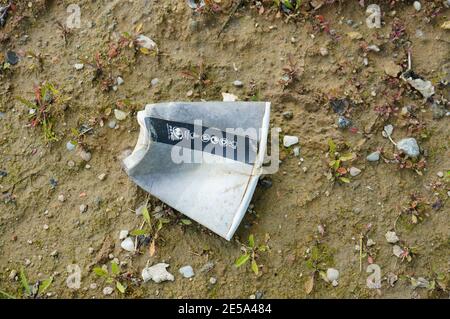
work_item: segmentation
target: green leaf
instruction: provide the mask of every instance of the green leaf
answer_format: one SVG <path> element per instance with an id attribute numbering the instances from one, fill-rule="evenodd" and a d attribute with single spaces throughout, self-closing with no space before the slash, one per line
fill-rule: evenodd
<path id="1" fill-rule="evenodd" d="M 29 285 L 28 281 L 23 268 L 21 268 L 20 273 L 20 279 L 22 286 L 25 290 L 25 291 L 29 296 L 31 293 L 31 289 Z"/>
<path id="2" fill-rule="evenodd" d="M 95 267 L 93 270 L 93 272 L 97 275 L 101 277 L 107 277 L 108 275 L 107 271 L 100 267 Z"/>
<path id="3" fill-rule="evenodd" d="M 132 236 L 139 236 L 146 235 L 148 233 L 147 230 L 143 229 L 142 230 L 138 229 L 131 231 L 130 234 Z"/>
<path id="4" fill-rule="evenodd" d="M 23 104 L 31 109 L 34 109 L 38 107 L 33 103 L 23 98 L 18 96 L 19 97 L 16 97 L 17 100 Z"/>
<path id="5" fill-rule="evenodd" d="M 7 299 L 18 299 L 14 296 L 9 294 L 8 293 L 1 290 L 0 291 L 0 296 L 2 296 Z"/>
<path id="6" fill-rule="evenodd" d="M 267 246 L 265 245 L 260 245 L 258 248 L 259 251 L 264 252 L 267 250 Z"/>
<path id="7" fill-rule="evenodd" d="M 333 140 L 331 139 L 328 140 L 329 149 L 329 153 L 332 158 L 334 158 L 334 154 L 336 150 L 336 146 Z"/>
<path id="8" fill-rule="evenodd" d="M 347 161 L 352 160 L 355 158 L 355 154 L 351 153 L 347 154 L 346 154 L 342 156 L 338 159 L 341 159 L 339 160 L 343 162 Z"/>
<path id="9" fill-rule="evenodd" d="M 251 267 L 254 273 L 257 275 L 259 274 L 259 268 L 255 260 L 252 260 Z"/>
<path id="10" fill-rule="evenodd" d="M 39 291 L 38 289 L 39 294 L 43 294 L 49 288 L 53 281 L 53 277 L 50 277 L 42 282 L 39 287 Z"/>
<path id="11" fill-rule="evenodd" d="M 254 236 L 252 233 L 251 236 L 250 234 L 248 240 L 249 246 L 250 248 L 254 248 L 255 247 L 255 243 Z"/>
<path id="12" fill-rule="evenodd" d="M 238 267 L 239 267 L 243 265 L 249 260 L 250 256 L 249 254 L 243 254 L 245 255 L 241 255 L 235 262 L 235 266 Z"/>
<path id="13" fill-rule="evenodd" d="M 115 262 L 111 262 L 111 271 L 113 275 L 113 276 L 117 276 L 120 272 L 120 268 L 118 264 Z"/>
<path id="14" fill-rule="evenodd" d="M 192 223 L 192 221 L 188 219 L 181 219 L 181 223 L 185 225 L 191 225 Z"/>
<path id="15" fill-rule="evenodd" d="M 123 294 L 125 293 L 126 289 L 119 281 L 116 281 L 116 287 L 119 291 L 120 292 Z"/>
<path id="16" fill-rule="evenodd" d="M 294 8 L 292 4 L 291 5 L 290 0 L 284 0 L 283 2 L 285 6 L 289 9 L 294 10 Z"/>
<path id="17" fill-rule="evenodd" d="M 159 221 L 164 224 L 170 223 L 170 220 L 166 218 L 160 218 Z"/>
<path id="18" fill-rule="evenodd" d="M 147 207 L 144 207 L 142 210 L 142 214 L 145 221 L 151 226 L 151 221 L 149 213 Z"/>
<path id="19" fill-rule="evenodd" d="M 350 183 L 350 179 L 345 177 L 340 177 L 339 180 L 345 183 Z"/>

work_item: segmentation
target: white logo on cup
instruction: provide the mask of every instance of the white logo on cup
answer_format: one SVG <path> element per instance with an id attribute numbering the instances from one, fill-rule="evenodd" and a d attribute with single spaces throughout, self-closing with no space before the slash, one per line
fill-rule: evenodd
<path id="1" fill-rule="evenodd" d="M 208 142 L 210 141 L 210 137 L 209 134 L 203 134 L 201 138 L 203 142 Z"/>
<path id="2" fill-rule="evenodd" d="M 174 128 L 172 131 L 172 133 L 173 139 L 178 140 L 182 140 L 183 138 L 183 131 L 179 128 Z"/>
<path id="3" fill-rule="evenodd" d="M 218 144 L 219 142 L 219 138 L 216 136 L 212 136 L 211 138 L 211 142 L 214 144 Z"/>

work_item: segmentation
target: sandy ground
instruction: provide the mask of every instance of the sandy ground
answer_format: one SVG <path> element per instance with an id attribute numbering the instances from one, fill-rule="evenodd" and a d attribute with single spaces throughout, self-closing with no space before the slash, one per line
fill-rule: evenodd
<path id="1" fill-rule="evenodd" d="M 16 297 L 27 297 L 18 277 L 22 267 L 30 284 L 52 277 L 53 282 L 38 298 L 250 298 L 448 298 L 450 231 L 448 201 L 450 160 L 448 123 L 450 32 L 441 27 L 450 15 L 442 1 L 423 1 L 419 13 L 408 0 L 391 5 L 381 0 L 382 28 L 370 29 L 365 25 L 366 9 L 353 1 L 336 2 L 313 11 L 306 3 L 295 17 L 288 18 L 268 1 L 248 1 L 239 9 L 218 38 L 218 34 L 231 11 L 232 1 L 220 0 L 221 12 L 193 12 L 184 1 L 77 1 L 81 8 L 81 27 L 71 30 L 58 28 L 57 22 L 64 24 L 70 13 L 65 10 L 73 1 L 35 1 L 20 1 L 0 32 L 0 63 L 8 51 L 15 51 L 21 61 L 0 71 L 0 191 L 0 291 Z M 197 224 L 183 225 L 181 216 L 134 185 L 121 168 L 122 155 L 134 147 L 139 130 L 134 114 L 147 103 L 181 100 L 222 100 L 222 92 L 234 93 L 242 100 L 271 101 L 272 109 L 271 126 L 282 128 L 281 135 L 294 135 L 300 138 L 300 156 L 293 155 L 293 147 L 281 149 L 280 171 L 268 177 L 273 184 L 257 187 L 252 207 L 230 243 Z M 119 231 L 138 229 L 144 220 L 134 212 L 146 200 L 151 217 L 167 220 L 154 242 L 155 252 L 143 245 L 138 253 L 129 253 L 120 248 Z M 51 83 L 58 91 L 50 105 L 55 141 L 46 141 L 41 121 L 32 127 L 33 116 L 23 99 L 33 102 L 36 86 Z M 408 67 L 408 47 L 411 53 L 414 72 L 432 82 L 436 92 L 428 101 L 398 76 Z M 415 137 L 422 152 L 415 162 L 398 156 L 395 146 L 382 133 L 384 125 L 393 124 L 392 140 Z M 269 250 L 257 252 L 258 276 L 253 273 L 249 263 L 238 268 L 233 265 L 251 233 L 258 244 L 266 244 Z M 165 261 L 175 278 L 174 282 L 141 283 L 142 268 Z M 329 146 L 330 138 L 336 145 L 336 158 L 350 152 L 355 158 L 344 163 L 340 172 L 349 182 L 331 177 Z M 345 117 L 353 121 L 349 128 L 339 129 L 331 101 L 346 99 Z M 158 53 L 139 50 L 130 42 L 140 33 L 156 41 Z M 369 289 L 366 284 L 368 265 L 377 264 L 381 270 L 381 289 Z M 112 283 L 94 273 L 94 267 L 111 266 L 111 261 L 120 263 L 120 270 Z M 79 289 L 68 288 L 67 278 L 75 278 L 68 265 L 79 265 L 82 283 Z M 396 257 L 384 234 L 394 230 L 403 256 Z M 328 268 L 336 268 L 340 274 L 336 288 L 324 278 Z M 196 276 L 187 280 L 177 271 L 183 266 L 192 265 Z M 370 163 L 365 157 L 376 150 L 382 150 L 380 161 Z M 114 120 L 114 108 L 129 113 L 125 121 Z M 185 75 L 189 68 L 204 75 L 200 81 Z M 67 151 L 66 142 L 77 140 L 77 150 Z M 125 295 L 114 286 L 117 279 L 126 288 Z M 362 171 L 354 177 L 347 172 L 351 166 Z M 235 79 L 244 82 L 242 89 L 232 85 Z M 112 294 L 104 296 L 103 288 L 114 287 Z M 114 88 L 118 75 L 125 83 Z M 76 63 L 85 64 L 81 71 L 74 68 Z M 91 153 L 87 163 L 82 151 Z M 379 53 L 368 46 L 377 45 Z"/>

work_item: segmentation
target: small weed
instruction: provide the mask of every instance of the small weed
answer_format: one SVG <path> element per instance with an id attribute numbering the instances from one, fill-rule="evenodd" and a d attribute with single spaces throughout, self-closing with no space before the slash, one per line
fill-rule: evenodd
<path id="1" fill-rule="evenodd" d="M 53 281 L 53 277 L 51 277 L 43 281 L 37 281 L 34 285 L 30 285 L 25 272 L 23 268 L 21 268 L 19 275 L 22 290 L 20 293 L 23 298 L 27 298 L 36 299 L 43 296 L 43 295 L 48 289 L 51 285 Z"/>
<path id="2" fill-rule="evenodd" d="M 69 28 L 65 25 L 59 21 L 57 21 L 56 24 L 56 26 L 61 33 L 61 37 L 63 38 L 65 46 L 68 44 L 68 38 L 71 34 L 72 32 L 70 28 Z"/>
<path id="3" fill-rule="evenodd" d="M 58 139 L 54 130 L 54 122 L 58 114 L 62 112 L 64 104 L 70 100 L 70 98 L 63 96 L 50 82 L 44 82 L 43 84 L 34 88 L 35 97 L 33 102 L 21 97 L 17 97 L 15 98 L 30 109 L 30 122 L 31 127 L 41 126 L 43 131 L 44 137 L 47 142 L 57 141 Z"/>
<path id="4" fill-rule="evenodd" d="M 350 183 L 350 179 L 349 170 L 342 165 L 346 162 L 354 160 L 356 157 L 356 155 L 352 153 L 348 153 L 341 156 L 336 150 L 336 146 L 333 140 L 329 139 L 328 143 L 329 149 L 328 155 L 330 160 L 328 164 L 331 170 L 329 174 L 328 173 L 328 178 L 333 181 L 337 180 L 344 183 Z"/>
<path id="5" fill-rule="evenodd" d="M 243 253 L 239 258 L 237 258 L 234 264 L 238 268 L 244 265 L 249 261 L 251 261 L 251 268 L 255 275 L 258 275 L 260 266 L 257 264 L 256 260 L 259 256 L 259 252 L 265 252 L 268 250 L 268 246 L 265 244 L 256 247 L 255 239 L 253 234 L 250 234 L 248 240 L 248 245 L 240 244 L 242 245 L 241 249 Z"/>
<path id="6" fill-rule="evenodd" d="M 205 61 L 201 61 L 197 66 L 191 66 L 186 70 L 182 71 L 181 74 L 185 77 L 194 80 L 194 86 L 198 86 L 203 87 L 211 84 L 212 80 L 208 79 L 208 76 L 204 62 Z"/>
<path id="7" fill-rule="evenodd" d="M 305 290 L 307 294 L 310 294 L 314 288 L 315 278 L 317 274 L 325 281 L 328 282 L 326 275 L 326 269 L 333 264 L 333 260 L 331 252 L 324 244 L 318 242 L 313 245 L 313 248 L 308 249 L 305 256 L 306 262 L 306 267 L 312 271 L 311 276 L 307 280 L 305 284 Z"/>
<path id="8" fill-rule="evenodd" d="M 106 268 L 99 267 L 95 267 L 92 271 L 98 276 L 105 279 L 106 284 L 111 284 L 115 282 L 115 286 L 118 291 L 122 294 L 125 294 L 127 287 L 127 286 L 121 283 L 118 279 L 120 276 L 121 271 L 120 267 L 117 263 L 113 262 L 111 262 L 111 268 L 109 272 Z"/>
<path id="9" fill-rule="evenodd" d="M 292 54 L 288 54 L 288 63 L 287 65 L 283 67 L 283 75 L 279 81 L 279 82 L 283 87 L 283 89 L 285 89 L 293 83 L 298 80 L 299 76 L 299 73 L 303 70 L 300 70 L 297 66 L 298 62 L 295 62 Z"/>

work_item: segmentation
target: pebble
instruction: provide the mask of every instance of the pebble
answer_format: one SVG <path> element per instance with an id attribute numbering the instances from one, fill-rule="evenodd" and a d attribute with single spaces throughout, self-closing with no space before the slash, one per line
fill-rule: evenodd
<path id="1" fill-rule="evenodd" d="M 108 127 L 112 129 L 113 129 L 115 128 L 117 123 L 115 122 L 117 121 L 112 120 L 110 122 L 109 120 Z"/>
<path id="2" fill-rule="evenodd" d="M 15 279 L 17 275 L 17 271 L 15 270 L 11 270 L 10 274 L 9 275 L 9 279 L 11 280 L 15 280 Z"/>
<path id="3" fill-rule="evenodd" d="M 445 177 L 444 176 L 444 173 L 442 171 L 438 171 L 440 172 L 437 172 L 437 176 L 441 178 Z"/>
<path id="4" fill-rule="evenodd" d="M 25 266 L 29 266 L 31 264 L 31 260 L 29 259 L 25 259 L 25 263 L 24 261 Z"/>
<path id="5" fill-rule="evenodd" d="M 94 252 L 94 248 L 93 247 L 89 247 L 88 250 L 88 254 L 93 254 Z"/>
<path id="6" fill-rule="evenodd" d="M 80 213 L 85 213 L 87 211 L 88 207 L 87 205 L 83 204 L 79 206 L 79 209 Z"/>
<path id="7" fill-rule="evenodd" d="M 376 151 L 372 153 L 367 156 L 366 159 L 371 162 L 375 162 L 379 160 L 380 158 L 380 152 L 378 151 Z"/>
<path id="8" fill-rule="evenodd" d="M 85 162 L 89 162 L 91 160 L 92 156 L 92 154 L 90 152 L 83 150 L 80 151 L 80 156 Z"/>
<path id="9" fill-rule="evenodd" d="M 334 287 L 338 285 L 339 273 L 339 271 L 333 268 L 328 268 L 326 273 L 327 279 L 331 282 Z"/>
<path id="10" fill-rule="evenodd" d="M 377 52 L 380 52 L 380 48 L 376 45 L 370 45 L 366 48 L 370 51 Z"/>
<path id="11" fill-rule="evenodd" d="M 191 97 L 193 94 L 194 93 L 193 90 L 189 90 L 186 94 L 187 97 Z"/>
<path id="12" fill-rule="evenodd" d="M 205 265 L 204 264 L 200 270 L 201 273 L 206 273 L 213 269 L 215 265 L 214 262 L 210 261 L 211 262 L 207 262 Z"/>
<path id="13" fill-rule="evenodd" d="M 166 281 L 174 281 L 174 276 L 167 271 L 166 268 L 169 267 L 169 264 L 163 263 L 159 263 L 155 265 L 152 265 L 154 266 L 144 268 L 142 272 L 142 276 L 144 283 L 150 281 L 148 280 L 152 280 L 156 283 L 160 283 Z"/>
<path id="14" fill-rule="evenodd" d="M 192 267 L 188 265 L 188 266 L 181 267 L 179 270 L 180 274 L 182 274 L 184 278 L 190 278 L 194 276 L 194 271 Z"/>
<path id="15" fill-rule="evenodd" d="M 6 62 L 10 64 L 11 65 L 15 65 L 19 62 L 19 58 L 17 54 L 13 51 L 7 51 L 6 56 Z"/>
<path id="16" fill-rule="evenodd" d="M 418 12 L 421 10 L 421 3 L 419 1 L 415 1 L 413 4 L 415 10 Z"/>
<path id="17" fill-rule="evenodd" d="M 97 177 L 100 181 L 104 181 L 107 175 L 106 173 L 103 173 L 97 176 Z"/>
<path id="18" fill-rule="evenodd" d="M 293 112 L 289 111 L 285 111 L 287 112 L 283 112 L 283 114 L 282 114 L 284 119 L 289 120 L 291 120 L 293 117 Z"/>
<path id="19" fill-rule="evenodd" d="M 49 228 L 50 227 L 46 224 L 44 224 L 43 227 L 44 230 L 48 230 Z"/>
<path id="20" fill-rule="evenodd" d="M 388 243 L 390 243 L 394 244 L 398 242 L 399 240 L 399 239 L 395 232 L 389 231 L 385 234 L 385 237 Z"/>
<path id="21" fill-rule="evenodd" d="M 367 246 L 370 247 L 374 246 L 376 243 L 375 241 L 370 238 L 367 240 Z"/>
<path id="22" fill-rule="evenodd" d="M 392 61 L 388 61 L 384 66 L 384 70 L 387 75 L 393 77 L 397 77 L 399 73 L 403 72 L 402 71 L 402 67 Z"/>
<path id="23" fill-rule="evenodd" d="M 125 82 L 123 78 L 119 76 L 118 78 L 117 76 L 117 85 L 119 85 L 119 86 L 123 84 Z"/>
<path id="24" fill-rule="evenodd" d="M 157 78 L 155 78 L 151 80 L 151 85 L 154 86 L 159 85 L 157 84 L 161 81 Z"/>
<path id="25" fill-rule="evenodd" d="M 350 120 L 343 116 L 340 116 L 338 119 L 338 127 L 342 129 L 348 128 L 351 124 L 352 123 L 351 120 Z"/>
<path id="26" fill-rule="evenodd" d="M 233 83 L 234 86 L 237 87 L 243 87 L 243 82 L 239 80 L 235 80 Z"/>
<path id="27" fill-rule="evenodd" d="M 324 57 L 328 55 L 329 53 L 327 48 L 323 47 L 322 47 L 319 49 L 321 56 L 325 56 Z"/>
<path id="28" fill-rule="evenodd" d="M 353 177 L 358 176 L 361 172 L 361 170 L 355 167 L 351 167 L 349 171 L 351 176 Z"/>
<path id="29" fill-rule="evenodd" d="M 402 248 L 400 246 L 396 245 L 394 245 L 393 248 L 393 253 L 395 256 L 400 258 L 404 252 Z"/>
<path id="30" fill-rule="evenodd" d="M 59 194 L 61 195 L 58 195 L 58 201 L 63 202 L 65 201 L 65 198 L 63 194 Z"/>
<path id="31" fill-rule="evenodd" d="M 133 241 L 131 237 L 127 237 L 126 239 L 121 242 L 121 245 L 122 249 L 123 249 L 130 252 L 134 252 L 135 250 L 135 246 Z"/>
<path id="32" fill-rule="evenodd" d="M 74 68 L 77 70 L 82 70 L 84 68 L 84 64 L 78 63 L 74 65 Z"/>
<path id="33" fill-rule="evenodd" d="M 153 40 L 148 37 L 143 35 L 139 35 L 136 39 L 137 44 L 141 47 L 145 48 L 149 50 L 155 50 L 157 47 L 156 43 Z"/>
<path id="34" fill-rule="evenodd" d="M 106 295 L 111 295 L 113 293 L 114 289 L 112 287 L 108 286 L 103 289 L 103 294 Z"/>
<path id="35" fill-rule="evenodd" d="M 74 167 L 75 166 L 75 162 L 71 160 L 69 161 L 68 161 L 67 165 L 70 167 Z"/>
<path id="36" fill-rule="evenodd" d="M 291 136 L 285 135 L 283 139 L 283 144 L 285 147 L 289 147 L 298 143 L 299 141 L 298 137 L 294 136 Z"/>
<path id="37" fill-rule="evenodd" d="M 400 140 L 397 144 L 397 149 L 401 151 L 402 151 L 409 156 L 414 158 L 419 156 L 420 154 L 420 149 L 417 142 L 414 138 L 407 138 Z"/>
<path id="38" fill-rule="evenodd" d="M 66 148 L 68 151 L 72 151 L 75 150 L 76 146 L 73 142 L 70 141 L 66 143 Z"/>
<path id="39" fill-rule="evenodd" d="M 389 125 L 384 126 L 383 136 L 385 137 L 390 136 L 393 134 L 394 127 L 393 126 L 389 124 Z"/>
<path id="40" fill-rule="evenodd" d="M 55 257 L 58 256 L 58 252 L 59 251 L 55 250 L 51 252 L 50 255 L 51 257 Z"/>
<path id="41" fill-rule="evenodd" d="M 299 157 L 300 155 L 300 147 L 296 146 L 298 147 L 294 147 L 293 150 L 294 156 Z"/>
<path id="42" fill-rule="evenodd" d="M 217 283 L 217 279 L 215 277 L 211 277 L 209 280 L 210 284 L 214 285 L 215 284 Z"/>
<path id="43" fill-rule="evenodd" d="M 95 283 L 91 283 L 89 287 L 92 291 L 93 290 L 97 289 L 97 284 Z"/>
<path id="44" fill-rule="evenodd" d="M 115 109 L 114 112 L 115 118 L 119 121 L 125 120 L 127 118 L 128 114 L 128 113 L 125 112 L 117 109 Z"/>
<path id="45" fill-rule="evenodd" d="M 127 231 L 129 230 L 121 230 L 119 234 L 119 239 L 122 240 L 123 240 L 128 237 L 129 232 Z"/>

